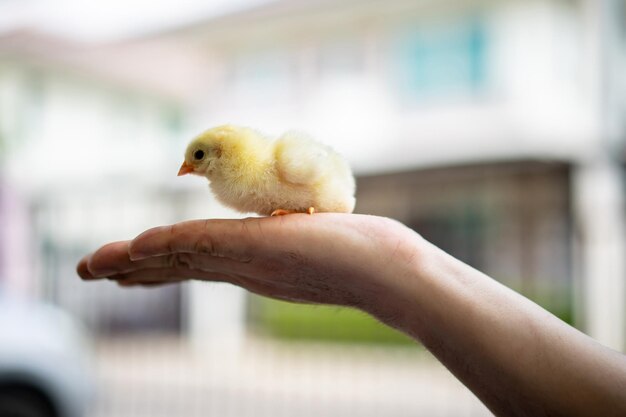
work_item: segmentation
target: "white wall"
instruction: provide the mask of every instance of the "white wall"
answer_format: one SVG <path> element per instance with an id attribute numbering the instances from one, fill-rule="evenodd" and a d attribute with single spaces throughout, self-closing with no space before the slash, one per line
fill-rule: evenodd
<path id="1" fill-rule="evenodd" d="M 254 126 L 274 135 L 293 127 L 305 129 L 346 155 L 358 174 L 494 160 L 535 158 L 571 161 L 577 166 L 574 182 L 575 226 L 582 237 L 578 244 L 582 260 L 578 267 L 583 280 L 580 288 L 588 331 L 601 342 L 619 349 L 624 347 L 624 266 L 620 256 L 624 243 L 622 189 L 618 171 L 605 156 L 606 125 L 601 88 L 608 88 L 611 101 L 618 104 L 610 110 L 613 124 L 623 122 L 622 110 L 626 101 L 619 70 L 626 62 L 626 36 L 620 40 L 621 54 L 613 55 L 613 80 L 607 80 L 600 64 L 604 46 L 593 14 L 599 3 L 594 0 L 575 2 L 540 0 L 457 3 L 415 7 L 411 12 L 393 14 L 395 2 L 364 18 L 362 13 L 338 27 L 314 13 L 277 21 L 273 31 L 261 36 L 260 26 L 272 25 L 270 21 L 237 27 L 237 36 L 213 32 L 204 42 L 217 61 L 218 73 L 212 88 L 198 102 L 192 124 L 205 126 L 230 122 Z M 394 86 L 393 55 L 394 38 L 408 27 L 449 26 L 477 15 L 485 23 L 488 39 L 487 80 L 478 93 L 449 92 L 408 103 Z M 329 75 L 321 63 L 328 43 L 346 46 L 347 56 L 363 53 L 361 67 Z M 239 80 L 242 64 L 250 73 L 258 63 L 273 76 L 263 79 Z M 253 40 L 253 53 L 242 45 Z M 624 133 L 626 126 L 616 127 Z"/>
<path id="2" fill-rule="evenodd" d="M 57 69 L 10 62 L 0 74 L 0 82 L 9 93 L 3 93 L 0 104 L 5 106 L 2 116 L 2 125 L 8 127 L 7 140 L 9 146 L 5 160 L 5 174 L 12 183 L 18 184 L 33 192 L 51 185 L 64 184 L 68 186 L 93 181 L 96 187 L 98 182 L 131 176 L 134 180 L 155 183 L 167 177 L 166 165 L 172 162 L 172 170 L 176 169 L 172 151 L 179 149 L 179 132 L 168 127 L 169 112 L 175 112 L 178 105 L 146 94 L 139 93 L 77 74 L 63 74 Z"/>
<path id="3" fill-rule="evenodd" d="M 533 1 L 490 2 L 474 8 L 467 5 L 443 8 L 439 11 L 392 16 L 347 24 L 342 28 L 328 28 L 319 23 L 319 32 L 289 32 L 276 29 L 268 39 L 255 39 L 256 50 L 245 42 L 255 37 L 259 27 L 238 27 L 238 36 L 246 41 L 221 46 L 219 34 L 208 40 L 206 49 L 215 56 L 218 72 L 212 87 L 199 98 L 192 124 L 199 127 L 230 122 L 253 126 L 274 134 L 289 128 L 305 129 L 346 155 L 358 173 L 396 170 L 412 167 L 496 159 L 545 157 L 575 160 L 595 146 L 597 127 L 590 99 L 581 32 L 580 11 L 573 2 Z M 487 37 L 487 79 L 478 92 L 446 91 L 413 102 L 405 100 L 397 85 L 393 50 L 403 32 L 424 27 L 427 37 L 477 18 L 482 21 Z M 324 64 L 330 44 L 336 48 L 335 56 L 343 57 L 346 70 L 327 73 Z M 304 27 L 313 27 L 315 16 L 298 16 Z M 350 69 L 350 57 L 359 62 Z"/>

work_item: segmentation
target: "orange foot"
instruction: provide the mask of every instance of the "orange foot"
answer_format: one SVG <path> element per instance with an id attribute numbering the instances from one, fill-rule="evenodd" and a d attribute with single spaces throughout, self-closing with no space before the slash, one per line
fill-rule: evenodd
<path id="1" fill-rule="evenodd" d="M 290 214 L 297 213 L 297 211 L 291 210 L 279 209 L 275 209 L 271 214 L 272 217 L 276 216 L 280 216 Z"/>
<path id="2" fill-rule="evenodd" d="M 271 214 L 272 218 L 274 216 L 280 216 L 290 214 L 299 213 L 299 212 L 295 210 L 275 209 Z M 309 207 L 306 211 L 306 213 L 310 214 L 310 215 L 314 213 L 315 211 L 314 207 Z"/>

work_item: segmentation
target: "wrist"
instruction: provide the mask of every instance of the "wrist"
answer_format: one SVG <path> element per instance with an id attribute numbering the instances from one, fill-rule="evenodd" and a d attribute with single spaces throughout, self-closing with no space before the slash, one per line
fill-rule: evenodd
<path id="1" fill-rule="evenodd" d="M 396 221 L 384 219 L 391 224 L 384 225 L 386 230 L 376 238 L 373 259 L 378 259 L 377 263 L 370 273 L 372 285 L 366 299 L 366 303 L 360 308 L 383 322 L 406 333 L 410 333 L 409 324 L 413 322 L 408 316 L 410 311 L 412 316 L 419 308 L 419 300 L 416 293 L 431 257 L 430 253 L 436 248 L 414 231 Z M 383 248 L 390 248 L 391 252 L 384 254 L 378 252 Z"/>

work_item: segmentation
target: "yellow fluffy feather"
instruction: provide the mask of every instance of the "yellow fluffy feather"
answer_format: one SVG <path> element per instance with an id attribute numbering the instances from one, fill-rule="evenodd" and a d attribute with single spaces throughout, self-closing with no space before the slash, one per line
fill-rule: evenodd
<path id="1" fill-rule="evenodd" d="M 190 142 L 185 153 L 185 160 L 178 175 L 191 174 L 205 176 L 210 182 L 210 187 L 220 202 L 241 212 L 252 212 L 264 215 L 289 212 L 352 212 L 355 204 L 355 182 L 350 167 L 342 157 L 330 148 L 300 133 L 289 132 L 274 140 L 266 137 L 252 129 L 228 125 L 208 129 Z"/>

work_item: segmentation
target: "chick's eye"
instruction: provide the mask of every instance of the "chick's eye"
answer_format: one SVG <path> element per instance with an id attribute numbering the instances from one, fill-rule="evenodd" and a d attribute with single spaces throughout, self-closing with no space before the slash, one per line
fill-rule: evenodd
<path id="1" fill-rule="evenodd" d="M 202 150 L 196 150 L 193 155 L 195 160 L 200 160 L 204 158 L 205 154 L 206 153 Z"/>

